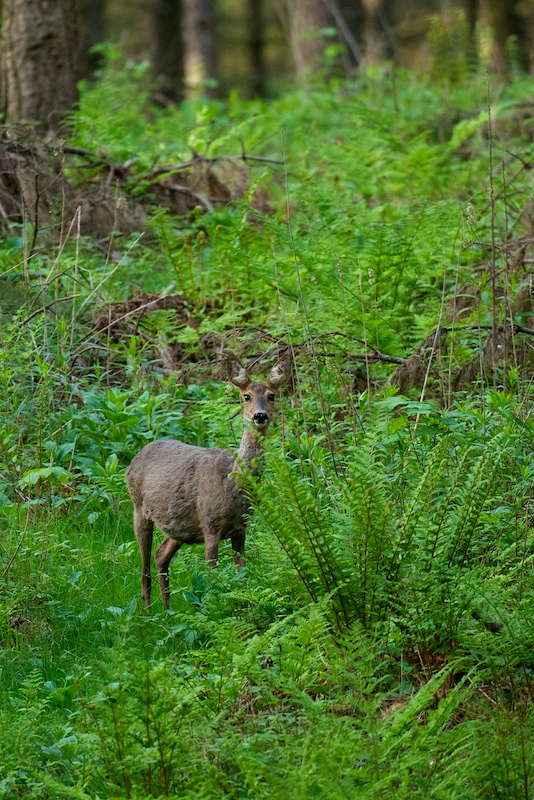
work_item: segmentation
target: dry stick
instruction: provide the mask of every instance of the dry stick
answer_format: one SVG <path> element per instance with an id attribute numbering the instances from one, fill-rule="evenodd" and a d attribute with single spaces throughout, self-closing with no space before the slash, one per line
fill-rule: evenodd
<path id="1" fill-rule="evenodd" d="M 517 352 L 515 343 L 513 311 L 509 284 L 510 274 L 508 266 L 508 252 L 506 246 L 507 241 L 508 243 L 509 229 L 507 188 L 504 164 L 503 160 L 502 167 L 503 197 L 505 214 L 505 245 L 503 252 L 505 263 L 504 276 L 505 274 L 504 301 L 505 305 L 504 312 L 505 325 L 508 318 L 510 325 L 510 331 L 513 360 L 513 364 L 516 370 L 517 382 L 517 392 L 519 397 L 519 381 Z M 506 335 L 504 338 L 504 345 L 506 348 Z"/>
<path id="2" fill-rule="evenodd" d="M 524 406 L 527 402 L 531 388 L 534 383 L 534 374 L 532 374 L 529 380 L 525 389 L 525 393 L 523 399 L 520 403 L 519 412 L 522 412 Z M 529 403 L 525 419 L 528 419 L 534 410 L 534 406 L 530 403 Z"/>
<path id="3" fill-rule="evenodd" d="M 445 301 L 445 291 L 447 270 L 445 265 L 444 273 L 443 274 L 441 299 L 439 317 L 435 335 L 433 340 L 430 354 L 428 358 L 428 363 L 422 388 L 419 402 L 422 403 L 424 398 L 425 393 L 432 362 L 434 352 L 440 331 L 440 325 L 443 314 Z M 417 427 L 420 414 L 418 413 L 415 420 L 414 431 Z"/>
<path id="4" fill-rule="evenodd" d="M 29 524 L 30 508 L 30 501 L 28 496 L 28 501 L 26 510 L 26 514 L 25 525 L 22 533 L 15 549 L 11 557 L 5 567 L 2 574 L 2 579 L 5 580 L 19 551 L 21 547 L 27 532 Z"/>
<path id="5" fill-rule="evenodd" d="M 333 18 L 339 31 L 345 40 L 346 43 L 354 58 L 356 65 L 360 68 L 362 61 L 362 55 L 359 46 L 348 25 L 335 0 L 323 0 L 324 5 Z"/>
<path id="6" fill-rule="evenodd" d="M 432 343 L 431 351 L 429 357 L 419 401 L 422 404 L 424 397 L 428 379 L 431 370 L 432 360 L 434 352 L 440 331 L 440 322 L 442 317 L 444 305 L 445 279 L 446 270 L 445 270 L 442 287 L 442 295 L 438 323 Z M 414 424 L 414 432 L 417 428 L 420 416 L 418 411 Z"/>
<path id="7" fill-rule="evenodd" d="M 130 316 L 137 314 L 147 309 L 151 306 L 157 303 L 168 295 L 169 291 L 171 291 L 176 287 L 172 284 L 161 293 L 158 297 L 143 304 L 129 311 L 112 321 L 109 325 L 107 324 L 103 327 L 92 332 L 98 334 L 119 323 Z M 103 282 L 109 278 L 114 273 L 109 273 L 111 274 L 102 280 L 97 287 L 97 290 L 101 286 Z"/>
<path id="8" fill-rule="evenodd" d="M 6 211 L 5 211 L 4 207 L 0 201 L 0 214 L 6 223 L 10 222 L 9 221 L 9 218 Z"/>
<path id="9" fill-rule="evenodd" d="M 202 163 L 208 164 L 223 161 L 250 161 L 254 162 L 275 164 L 284 166 L 284 162 L 273 158 L 258 156 L 252 156 L 245 154 L 240 155 L 211 157 L 196 156 L 193 158 L 176 165 L 163 165 L 144 175 L 139 176 L 140 181 L 141 179 L 149 180 L 163 175 L 166 177 L 183 170 Z"/>
<path id="10" fill-rule="evenodd" d="M 238 161 L 264 163 L 283 165 L 283 161 L 265 156 L 255 156 L 244 153 L 229 156 L 207 157 L 196 155 L 192 158 L 175 165 L 163 165 L 137 177 L 139 181 L 151 179 L 149 178 L 168 174 L 170 175 L 176 172 L 193 167 L 198 164 L 209 164 L 221 161 Z M 133 165 L 137 159 L 133 159 L 121 164 L 112 164 L 95 153 L 86 149 L 67 145 L 64 145 L 63 150 L 64 154 L 75 155 L 87 159 L 91 162 L 88 166 L 94 166 L 98 165 L 108 167 L 109 170 L 115 172 L 119 169 L 124 170 Z"/>
<path id="11" fill-rule="evenodd" d="M 483 326 L 480 322 L 481 308 L 480 303 L 477 310 L 478 322 L 478 344 L 479 366 L 480 376 L 481 396 L 483 427 L 483 438 L 485 443 L 486 437 L 486 429 L 485 406 L 484 377 L 483 367 L 484 367 L 483 357 L 482 336 L 482 330 Z"/>
<path id="12" fill-rule="evenodd" d="M 36 169 L 34 177 L 34 186 L 35 196 L 34 213 L 33 230 L 31 244 L 29 249 L 29 253 L 30 257 L 35 250 L 35 246 L 37 238 L 38 232 L 38 215 L 40 196 L 38 185 L 39 171 Z"/>
<path id="13" fill-rule="evenodd" d="M 450 408 L 452 403 L 452 374 L 453 352 L 453 342 L 454 336 L 451 336 L 451 340 L 449 346 L 448 364 L 447 387 L 447 408 Z M 454 298 L 458 297 L 457 296 L 459 277 L 460 261 L 460 256 L 461 246 L 460 248 L 457 257 L 454 288 Z M 451 326 L 451 333 L 454 334 L 455 327 L 454 318 L 453 316 L 453 322 Z M 467 218 L 467 222 L 469 225 L 469 215 Z M 462 234 L 463 232 L 463 224 L 462 226 Z M 463 242 L 463 235 L 461 240 Z"/>
<path id="14" fill-rule="evenodd" d="M 347 407 L 347 413 L 352 425 L 355 444 L 356 444 L 357 430 L 358 426 L 359 416 L 356 412 L 355 399 L 352 389 L 354 388 L 347 380 L 342 367 L 339 362 L 339 353 L 337 353 L 335 358 L 337 370 L 337 374 L 339 378 L 341 386 L 345 396 Z M 349 318 L 347 306 L 347 296 L 343 292 L 341 305 L 342 309 L 342 317 L 344 325 L 348 327 L 348 320 Z M 338 260 L 338 272 L 341 278 L 344 278 L 340 267 L 340 263 Z M 368 396 L 369 394 L 369 380 L 368 382 Z"/>
<path id="15" fill-rule="evenodd" d="M 512 185 L 522 172 L 523 172 L 531 167 L 525 164 L 525 165 L 520 167 L 510 180 L 508 184 Z M 521 213 L 511 225 L 511 229 L 513 229 L 521 217 Z M 488 203 L 483 206 L 481 210 L 481 214 L 485 212 L 490 205 L 489 201 Z M 500 191 L 495 194 L 493 199 L 497 200 L 500 199 L 501 193 Z"/>
<path id="16" fill-rule="evenodd" d="M 497 334 L 497 308 L 496 285 L 495 233 L 495 202 L 493 178 L 493 154 L 492 121 L 491 115 L 489 81 L 488 74 L 486 71 L 487 110 L 488 114 L 488 132 L 489 154 L 489 186 L 491 217 L 491 278 L 492 300 L 492 361 L 493 383 L 495 388 L 497 384 L 496 365 L 496 356 L 495 349 L 497 345 L 496 332 Z"/>
<path id="17" fill-rule="evenodd" d="M 38 223 L 39 221 L 38 215 L 39 203 L 42 195 L 46 193 L 59 179 L 59 174 L 53 176 L 47 185 L 41 192 L 39 189 L 38 183 L 39 173 L 38 166 L 34 163 L 35 175 L 35 199 L 34 218 L 32 240 L 29 252 L 29 257 L 31 258 L 35 251 L 35 247 L 38 235 L 39 229 Z"/>
<path id="18" fill-rule="evenodd" d="M 304 317 L 306 329 L 310 342 L 321 408 L 326 429 L 329 444 L 329 448 L 336 477 L 339 477 L 338 469 L 334 453 L 334 448 L 332 435 L 329 423 L 327 417 L 317 361 L 309 321 L 307 308 L 304 297 L 301 276 L 296 251 L 291 221 L 289 189 L 287 161 L 284 140 L 283 129 L 281 129 L 281 141 L 284 160 L 284 169 L 286 196 L 286 204 L 288 225 L 288 229 L 299 291 L 299 296 L 301 301 Z"/>
<path id="19" fill-rule="evenodd" d="M 30 282 L 29 278 L 28 261 L 29 257 L 28 252 L 27 227 L 27 214 L 25 205 L 22 206 L 22 228 L 23 250 L 23 262 L 24 266 L 23 273 L 23 280 L 26 289 L 29 289 Z"/>
<path id="20" fill-rule="evenodd" d="M 168 188 L 174 191 L 184 194 L 188 194 L 202 206 L 204 207 L 206 211 L 211 212 L 214 210 L 214 206 L 208 198 L 192 190 L 190 187 L 180 184 L 173 183 L 168 185 Z M 216 200 L 219 198 L 213 198 Z"/>
<path id="21" fill-rule="evenodd" d="M 293 342 L 292 346 L 295 348 L 302 348 L 308 346 L 311 341 L 317 342 L 337 336 L 350 340 L 352 342 L 357 342 L 363 345 L 373 352 L 359 354 L 351 354 L 351 358 L 364 361 L 369 358 L 370 362 L 377 361 L 382 361 L 399 365 L 405 364 L 408 359 L 387 354 L 384 354 L 364 339 L 347 334 L 340 331 L 332 331 L 318 334 L 309 337 L 309 339 L 298 342 Z"/>
<path id="22" fill-rule="evenodd" d="M 53 263 L 47 276 L 45 282 L 45 286 L 47 286 L 62 255 L 73 228 L 78 218 L 78 215 L 80 211 L 80 207 L 78 205 L 72 217 L 67 230 L 64 236 L 60 241 L 59 248 Z"/>
<path id="23" fill-rule="evenodd" d="M 375 304 L 374 311 L 375 317 L 389 327 L 402 341 L 406 347 L 410 349 L 415 354 L 417 350 L 404 336 L 401 331 L 396 330 L 387 319 L 378 313 Z M 395 357 L 392 356 L 388 357 L 376 350 L 375 352 L 379 355 L 378 359 L 392 363 L 403 364 L 407 363 L 408 359 Z M 345 286 L 345 290 L 357 300 L 361 301 L 361 297 L 355 292 Z M 436 375 L 439 379 L 439 373 L 436 372 Z"/>
<path id="24" fill-rule="evenodd" d="M 24 260 L 21 260 L 0 273 L 0 277 L 4 277 L 8 275 L 10 273 L 18 270 L 22 267 L 24 267 Z"/>
<path id="25" fill-rule="evenodd" d="M 454 328 L 456 330 L 492 330 L 492 324 L 479 323 L 481 324 L 478 324 L 458 326 Z M 523 333 L 529 335 L 534 335 L 534 329 L 514 322 L 512 328 L 514 333 Z M 453 331 L 453 326 L 443 326 L 440 330 L 447 332 Z M 504 329 L 504 325 L 498 325 L 496 330 Z"/>
<path id="26" fill-rule="evenodd" d="M 91 287 L 91 291 L 80 305 L 76 314 L 76 318 L 79 317 L 83 309 L 93 295 L 97 294 L 105 282 L 109 280 L 120 266 L 122 262 L 128 255 L 131 249 L 135 247 L 142 237 L 142 232 L 131 244 L 126 251 L 126 252 L 117 263 L 113 269 L 102 278 L 96 287 Z M 141 310 L 152 303 L 149 303 L 129 313 L 135 313 L 140 310 Z M 165 296 L 164 292 L 157 300 L 151 302 L 155 302 Z M 113 324 L 123 319 L 125 317 L 121 317 L 120 319 L 114 321 Z M 107 329 L 109 327 L 107 326 L 101 330 Z M 171 284 L 172 288 L 174 288 L 174 284 Z M 164 291 L 168 293 L 168 289 Z M 124 315 L 129 317 L 129 314 Z"/>
<path id="27" fill-rule="evenodd" d="M 69 275 L 69 276 L 72 281 L 77 284 L 85 290 L 87 290 L 88 285 L 91 286 L 88 283 L 83 281 L 80 276 L 76 276 L 72 274 L 69 274 L 71 269 L 70 265 L 68 267 L 59 272 L 54 275 L 54 282 L 58 281 L 61 278 L 65 275 Z M 40 297 L 41 293 L 51 285 L 50 282 L 44 282 L 41 287 L 36 293 L 35 297 L 30 306 L 31 309 L 35 304 L 36 300 Z M 57 295 L 57 288 L 56 293 Z"/>
<path id="28" fill-rule="evenodd" d="M 273 257 L 275 269 L 276 285 L 278 291 L 280 308 L 282 313 L 282 317 L 289 341 L 292 363 L 292 368 L 295 363 L 295 346 L 291 341 L 291 333 L 288 325 L 282 298 L 283 294 L 280 289 L 278 275 L 278 267 L 276 255 L 272 238 L 271 240 L 271 250 Z M 292 377 L 296 383 L 296 391 L 300 401 L 300 410 L 302 414 L 302 418 L 307 437 L 309 438 L 309 432 L 305 408 L 302 396 L 300 377 L 298 369 Z M 295 418 L 297 430 L 295 439 L 297 446 L 301 476 L 304 479 L 303 462 L 300 433 L 298 427 L 298 413 Z M 285 426 L 285 419 L 282 413 L 282 423 Z M 285 440 L 284 443 L 284 455 L 288 455 L 285 451 Z M 292 399 L 291 403 L 294 408 Z M 285 427 L 283 428 L 285 434 Z M 268 349 L 273 350 L 274 348 Z"/>
<path id="29" fill-rule="evenodd" d="M 75 259 L 73 279 L 76 281 L 78 275 L 79 259 L 80 228 L 81 224 L 81 208 L 79 205 L 76 211 L 76 219 L 77 223 L 76 227 L 75 250 Z M 76 316 L 76 310 L 75 303 L 72 304 L 71 319 L 71 325 L 69 349 L 71 352 L 74 344 L 74 336 Z"/>
<path id="30" fill-rule="evenodd" d="M 367 334 L 366 329 L 365 310 L 365 306 L 363 296 L 363 291 L 361 279 L 361 267 L 359 273 L 359 284 L 361 304 L 363 335 L 365 345 L 367 348 Z M 370 373 L 369 364 L 369 360 L 368 358 L 365 359 L 366 375 L 367 384 L 368 400 L 369 405 L 370 403 L 371 395 L 370 386 L 371 388 Z"/>
<path id="31" fill-rule="evenodd" d="M 384 354 L 379 351 L 372 348 L 372 345 L 368 345 L 374 352 L 356 353 L 346 353 L 342 354 L 346 357 L 348 356 L 355 361 L 367 362 L 370 364 L 380 361 L 386 363 L 392 363 L 400 366 L 408 363 L 409 359 Z M 316 353 L 323 358 L 334 358 L 339 357 L 340 353 L 339 351 L 329 351 L 321 350 Z M 294 348 L 298 347 L 295 343 Z M 307 346 L 307 342 L 303 346 Z"/>
<path id="32" fill-rule="evenodd" d="M 21 323 L 20 328 L 24 327 L 29 321 L 40 314 L 45 312 L 56 304 L 80 297 L 80 294 L 73 294 L 65 297 L 60 297 L 37 309 L 33 312 Z"/>

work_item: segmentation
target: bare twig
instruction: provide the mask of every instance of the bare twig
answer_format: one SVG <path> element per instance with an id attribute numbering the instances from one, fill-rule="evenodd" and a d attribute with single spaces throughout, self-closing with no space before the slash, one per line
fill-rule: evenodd
<path id="1" fill-rule="evenodd" d="M 25 538 L 28 529 L 29 523 L 30 513 L 30 504 L 28 499 L 26 514 L 25 525 L 21 535 L 13 553 L 11 557 L 7 563 L 3 571 L 2 575 L 2 579 L 5 580 L 13 564 L 15 559 L 19 552 Z"/>
<path id="2" fill-rule="evenodd" d="M 22 321 L 21 326 L 22 328 L 32 319 L 37 316 L 41 313 L 43 313 L 56 304 L 77 298 L 81 296 L 80 294 L 73 294 L 63 297 L 57 298 L 50 302 L 37 309 Z"/>

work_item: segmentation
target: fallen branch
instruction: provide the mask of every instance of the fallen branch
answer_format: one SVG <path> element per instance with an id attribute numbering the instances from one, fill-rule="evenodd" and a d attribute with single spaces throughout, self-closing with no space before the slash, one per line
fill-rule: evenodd
<path id="1" fill-rule="evenodd" d="M 43 313 L 58 303 L 63 302 L 77 298 L 81 296 L 80 294 L 73 294 L 65 297 L 57 298 L 50 302 L 38 308 L 22 321 L 21 326 L 22 328 L 35 317 L 41 313 Z"/>

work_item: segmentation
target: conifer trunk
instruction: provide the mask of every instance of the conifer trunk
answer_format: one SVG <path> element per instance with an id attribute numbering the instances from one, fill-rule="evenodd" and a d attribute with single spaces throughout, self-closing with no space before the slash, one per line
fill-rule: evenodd
<path id="1" fill-rule="evenodd" d="M 182 32 L 182 0 L 152 0 L 149 11 L 149 25 L 150 29 L 152 74 L 154 79 L 156 93 L 160 95 L 163 102 L 175 102 L 183 99 L 183 86 L 184 74 Z"/>
<path id="2" fill-rule="evenodd" d="M 289 11 L 291 43 L 297 79 L 301 80 L 318 69 L 323 62 L 324 52 L 327 42 L 320 30 L 332 25 L 332 19 L 323 0 L 289 0 Z"/>
<path id="3" fill-rule="evenodd" d="M 197 97 L 204 92 L 209 95 L 216 94 L 215 87 L 209 85 L 210 78 L 213 82 L 217 77 L 217 48 L 216 25 L 215 0 L 183 0 L 183 25 L 185 86 L 186 96 L 191 99 Z"/>
<path id="4" fill-rule="evenodd" d="M 78 99 L 77 82 L 80 75 L 80 44 L 82 40 L 80 33 L 76 0 L 2 0 L 3 19 L 0 40 L 0 107 L 6 123 L 33 122 L 47 130 L 56 129 Z"/>

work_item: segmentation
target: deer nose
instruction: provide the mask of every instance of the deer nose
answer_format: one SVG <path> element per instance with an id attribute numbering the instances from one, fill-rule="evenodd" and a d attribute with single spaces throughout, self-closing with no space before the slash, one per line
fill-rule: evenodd
<path id="1" fill-rule="evenodd" d="M 257 411 L 253 416 L 253 422 L 259 425 L 263 425 L 267 422 L 269 418 L 267 413 L 263 411 Z"/>

